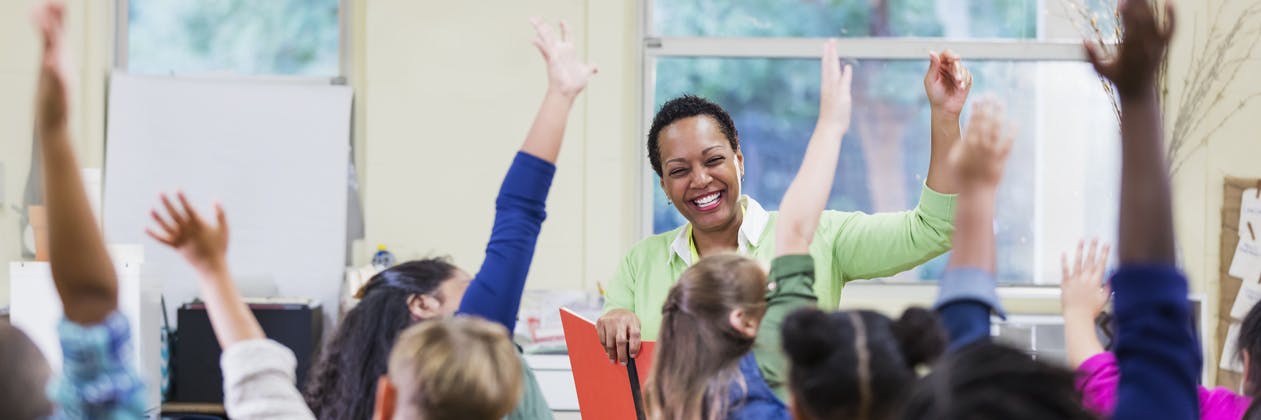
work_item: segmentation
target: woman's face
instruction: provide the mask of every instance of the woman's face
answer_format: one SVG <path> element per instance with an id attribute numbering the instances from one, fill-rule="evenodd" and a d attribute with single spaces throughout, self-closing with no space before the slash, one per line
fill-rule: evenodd
<path id="1" fill-rule="evenodd" d="M 718 231 L 738 226 L 741 214 L 736 204 L 741 193 L 740 179 L 743 173 L 743 157 L 741 152 L 734 150 L 714 119 L 705 114 L 675 121 L 659 133 L 659 149 L 662 165 L 661 185 L 666 196 L 679 211 L 692 225 L 695 230 L 707 232 Z"/>

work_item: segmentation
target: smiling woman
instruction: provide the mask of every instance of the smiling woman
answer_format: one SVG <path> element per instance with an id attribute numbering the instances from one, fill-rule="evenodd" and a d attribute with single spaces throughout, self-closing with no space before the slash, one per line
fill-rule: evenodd
<path id="1" fill-rule="evenodd" d="M 654 117 L 647 144 L 650 163 L 659 176 L 662 193 L 687 224 L 643 240 L 628 252 L 606 290 L 605 313 L 596 326 L 610 359 L 621 362 L 638 355 L 640 340 L 656 340 L 668 291 L 684 271 L 702 257 L 732 251 L 768 263 L 776 253 L 768 235 L 774 233 L 779 212 L 765 210 L 758 201 L 742 193 L 744 159 L 737 129 L 731 117 L 720 105 L 699 97 L 687 95 L 667 101 Z M 959 115 L 972 85 L 971 75 L 956 54 L 932 54 L 924 83 L 931 108 L 931 146 L 929 171 L 917 206 L 909 212 L 868 214 L 825 210 L 820 219 L 809 251 L 817 265 L 814 287 L 821 309 L 836 309 L 845 281 L 888 276 L 911 268 L 948 251 L 953 219 L 955 180 L 943 170 L 945 151 L 959 139 Z"/>

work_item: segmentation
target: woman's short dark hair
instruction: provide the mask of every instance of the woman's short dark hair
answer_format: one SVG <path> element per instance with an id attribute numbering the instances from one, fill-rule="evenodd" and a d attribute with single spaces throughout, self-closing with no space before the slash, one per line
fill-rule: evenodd
<path id="1" fill-rule="evenodd" d="M 1038 361 L 1020 350 L 986 340 L 972 344 L 946 355 L 935 367 L 933 372 L 920 381 L 905 404 L 902 419 L 952 420 L 957 419 L 987 420 L 1012 419 L 1035 420 L 1068 419 L 1098 419 L 1096 415 L 1087 410 L 1082 404 L 1082 396 L 1076 387 L 1074 373 L 1068 369 Z"/>
<path id="2" fill-rule="evenodd" d="M 930 363 L 940 356 L 946 345 L 945 334 L 933 311 L 913 306 L 895 320 L 876 312 L 864 310 L 827 313 L 811 308 L 800 310 L 790 315 L 782 325 L 783 346 L 790 362 L 789 385 L 797 410 L 819 420 L 838 419 L 890 419 L 897 413 L 907 392 L 917 379 L 916 367 Z"/>
<path id="3" fill-rule="evenodd" d="M 347 313 L 324 350 L 320 362 L 313 367 L 314 372 L 306 388 L 305 399 L 318 419 L 371 419 L 373 412 L 374 399 L 378 378 L 387 372 L 390 353 L 398 334 L 413 323 L 407 300 L 413 295 L 435 294 L 440 285 L 455 274 L 457 268 L 446 257 L 405 262 L 382 271 L 370 279 L 359 291 L 360 302 Z"/>
<path id="4" fill-rule="evenodd" d="M 739 150 L 738 132 L 730 115 L 719 105 L 703 98 L 692 95 L 685 95 L 670 100 L 663 105 L 654 117 L 648 136 L 647 148 L 651 166 L 658 176 L 662 176 L 662 172 L 659 138 L 660 132 L 666 127 L 679 120 L 701 115 L 709 116 L 717 122 L 721 131 L 727 139 L 733 151 Z"/>

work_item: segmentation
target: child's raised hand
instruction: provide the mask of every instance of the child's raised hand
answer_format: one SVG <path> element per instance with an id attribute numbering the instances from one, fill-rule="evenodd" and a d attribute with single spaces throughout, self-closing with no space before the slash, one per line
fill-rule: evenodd
<path id="1" fill-rule="evenodd" d="M 48 130 L 63 129 L 67 127 L 69 102 L 63 46 L 64 36 L 64 5 L 51 1 L 36 8 L 32 16 L 32 21 L 39 31 L 42 39 L 42 56 L 35 112 L 36 128 L 40 130 Z"/>
<path id="2" fill-rule="evenodd" d="M 1155 80 L 1160 64 L 1164 59 L 1166 50 L 1173 34 L 1175 17 L 1171 2 L 1166 4 L 1166 20 L 1163 26 L 1158 24 L 1154 11 L 1147 0 L 1121 0 L 1117 6 L 1124 28 L 1124 38 L 1112 57 L 1105 58 L 1099 46 L 1087 41 L 1085 45 L 1088 56 L 1098 73 L 1111 81 L 1122 96 L 1131 96 L 1143 94 L 1146 89 L 1154 94 Z"/>
<path id="3" fill-rule="evenodd" d="M 550 25 L 538 18 L 531 18 L 530 21 L 536 32 L 533 43 L 540 52 L 547 63 L 550 90 L 568 97 L 576 97 L 586 86 L 591 77 L 598 72 L 598 67 L 584 63 L 578 56 L 574 43 L 569 39 L 570 35 L 567 23 L 563 20 L 559 22 L 560 35 L 555 34 Z"/>
<path id="4" fill-rule="evenodd" d="M 999 183 L 1013 143 L 1013 134 L 1003 121 L 1004 113 L 1002 106 L 992 99 L 986 98 L 977 101 L 973 109 L 966 133 L 961 140 L 952 147 L 949 157 L 949 164 L 957 172 L 959 181 L 965 189 L 986 188 L 995 189 Z"/>
<path id="5" fill-rule="evenodd" d="M 213 226 L 206 222 L 190 204 L 183 193 L 178 192 L 179 207 L 175 206 L 165 193 L 160 196 L 162 204 L 166 211 L 166 219 L 157 209 L 151 210 L 151 215 L 159 229 L 146 228 L 146 233 L 154 239 L 178 251 L 194 268 L 204 273 L 222 269 L 226 266 L 226 251 L 228 243 L 228 227 L 225 214 L 221 206 L 216 202 L 215 209 L 217 223 Z"/>
<path id="6" fill-rule="evenodd" d="M 828 123 L 836 125 L 842 132 L 847 131 L 851 120 L 852 104 L 851 86 L 852 82 L 852 68 L 849 64 L 841 65 L 836 46 L 836 40 L 828 40 L 824 47 L 821 63 L 821 75 L 819 123 Z"/>
<path id="7" fill-rule="evenodd" d="M 962 111 L 972 86 L 972 74 L 963 64 L 960 56 L 948 50 L 941 53 L 930 52 L 930 65 L 924 80 L 925 91 L 931 106 L 934 111 L 946 112 L 957 117 Z"/>
<path id="8" fill-rule="evenodd" d="M 1097 239 L 1092 239 L 1085 258 L 1083 261 L 1083 241 L 1079 241 L 1076 251 L 1076 256 L 1071 265 L 1066 254 L 1062 254 L 1061 302 L 1064 316 L 1076 316 L 1093 321 L 1103 310 L 1110 296 L 1110 288 L 1102 282 L 1110 251 L 1109 245 L 1104 244 L 1099 248 Z"/>

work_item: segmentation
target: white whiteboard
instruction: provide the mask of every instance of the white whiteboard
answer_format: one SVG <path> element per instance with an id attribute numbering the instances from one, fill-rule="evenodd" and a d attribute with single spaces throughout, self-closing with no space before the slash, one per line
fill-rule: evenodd
<path id="1" fill-rule="evenodd" d="M 151 225 L 148 210 L 159 204 L 158 194 L 182 189 L 205 216 L 212 217 L 211 201 L 222 202 L 231 228 L 228 260 L 234 275 L 244 289 L 267 290 L 273 286 L 277 296 L 312 298 L 323 304 L 326 330 L 331 327 L 346 257 L 347 195 L 350 148 L 351 94 L 350 87 L 268 81 L 212 80 L 113 74 L 110 82 L 104 184 L 104 229 L 108 243 L 143 243 L 146 264 L 162 284 L 172 324 L 175 308 L 199 295 L 194 271 L 174 252 L 144 236 L 144 228 Z"/>

